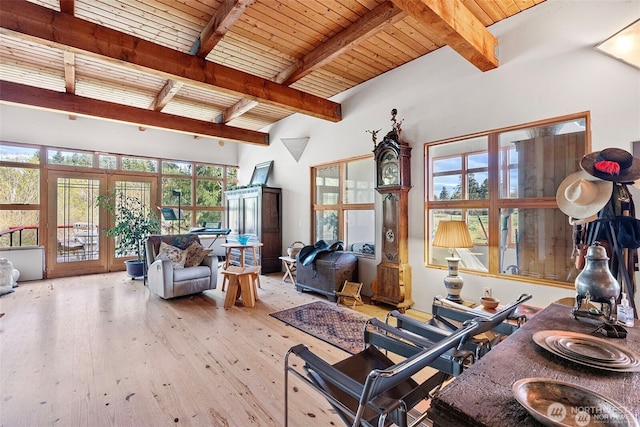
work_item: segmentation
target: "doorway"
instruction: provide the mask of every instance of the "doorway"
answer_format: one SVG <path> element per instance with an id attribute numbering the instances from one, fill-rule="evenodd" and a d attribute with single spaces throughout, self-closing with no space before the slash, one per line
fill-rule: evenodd
<path id="1" fill-rule="evenodd" d="M 97 207 L 96 202 L 98 196 L 113 191 L 140 198 L 146 206 L 152 206 L 152 201 L 156 199 L 156 178 L 148 177 L 65 171 L 49 171 L 48 176 L 47 242 L 46 259 L 47 277 L 53 278 L 125 270 L 124 261 L 135 256 L 118 256 L 115 252 L 115 239 L 105 234 L 115 223 L 105 210 Z"/>
<path id="2" fill-rule="evenodd" d="M 154 205 L 153 201 L 157 200 L 156 192 L 157 184 L 156 178 L 125 175 L 110 175 L 107 182 L 109 192 L 113 191 L 117 194 L 121 194 L 127 197 L 134 197 L 140 200 L 144 208 L 151 208 L 157 215 L 160 210 L 153 210 Z M 117 240 L 117 237 L 107 237 L 108 252 L 107 257 L 107 265 L 108 271 L 121 271 L 125 269 L 124 260 L 136 259 L 136 254 L 132 253 L 120 255 L 116 254 L 115 248 Z M 109 229 L 115 225 L 114 219 L 111 215 L 107 215 L 105 231 Z"/>

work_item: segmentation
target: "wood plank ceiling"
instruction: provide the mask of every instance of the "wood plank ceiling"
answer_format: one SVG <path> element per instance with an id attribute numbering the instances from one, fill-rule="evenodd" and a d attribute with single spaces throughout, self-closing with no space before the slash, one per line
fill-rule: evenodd
<path id="1" fill-rule="evenodd" d="M 545 1 L 543 0 L 142 0 L 2 0 L 0 7 L 0 102 L 25 105 L 137 124 L 142 129 L 156 127 L 202 136 L 268 146 L 268 133 L 260 130 L 295 112 L 335 122 L 341 120 L 340 105 L 330 100 L 332 96 L 444 46 L 448 45 L 482 72 L 497 68 L 498 62 L 495 52 L 498 42 L 486 27 Z"/>

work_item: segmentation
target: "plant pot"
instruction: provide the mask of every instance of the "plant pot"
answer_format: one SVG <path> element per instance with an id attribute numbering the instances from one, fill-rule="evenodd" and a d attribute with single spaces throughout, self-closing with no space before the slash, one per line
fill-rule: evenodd
<path id="1" fill-rule="evenodd" d="M 125 262 L 127 274 L 134 279 L 140 277 L 144 277 L 145 275 L 144 262 L 137 260 L 128 260 L 123 262 Z"/>

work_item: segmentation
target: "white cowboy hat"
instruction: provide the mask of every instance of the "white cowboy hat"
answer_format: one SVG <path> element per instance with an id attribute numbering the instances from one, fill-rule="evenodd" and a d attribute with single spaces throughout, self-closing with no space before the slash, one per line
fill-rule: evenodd
<path id="1" fill-rule="evenodd" d="M 556 198 L 560 210 L 574 220 L 588 218 L 598 213 L 610 200 L 613 189 L 613 182 L 600 179 L 593 176 L 584 171 L 579 171 L 570 175 L 563 180 L 557 189 Z"/>

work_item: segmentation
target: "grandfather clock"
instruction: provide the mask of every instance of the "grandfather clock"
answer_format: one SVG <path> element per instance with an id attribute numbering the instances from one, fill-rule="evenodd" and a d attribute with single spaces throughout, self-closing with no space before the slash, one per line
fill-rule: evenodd
<path id="1" fill-rule="evenodd" d="M 376 190 L 382 195 L 382 250 L 381 261 L 377 267 L 376 277 L 372 284 L 373 295 L 371 299 L 374 303 L 378 301 L 395 306 L 401 311 L 411 307 L 414 303 L 411 295 L 411 267 L 408 263 L 408 193 L 411 188 L 410 165 L 411 147 L 400 140 L 401 128 L 402 121 L 396 121 L 397 109 L 392 109 L 392 130 L 388 132 L 381 142 L 377 144 L 376 137 L 377 131 L 370 131 L 373 137 L 376 168 Z"/>

